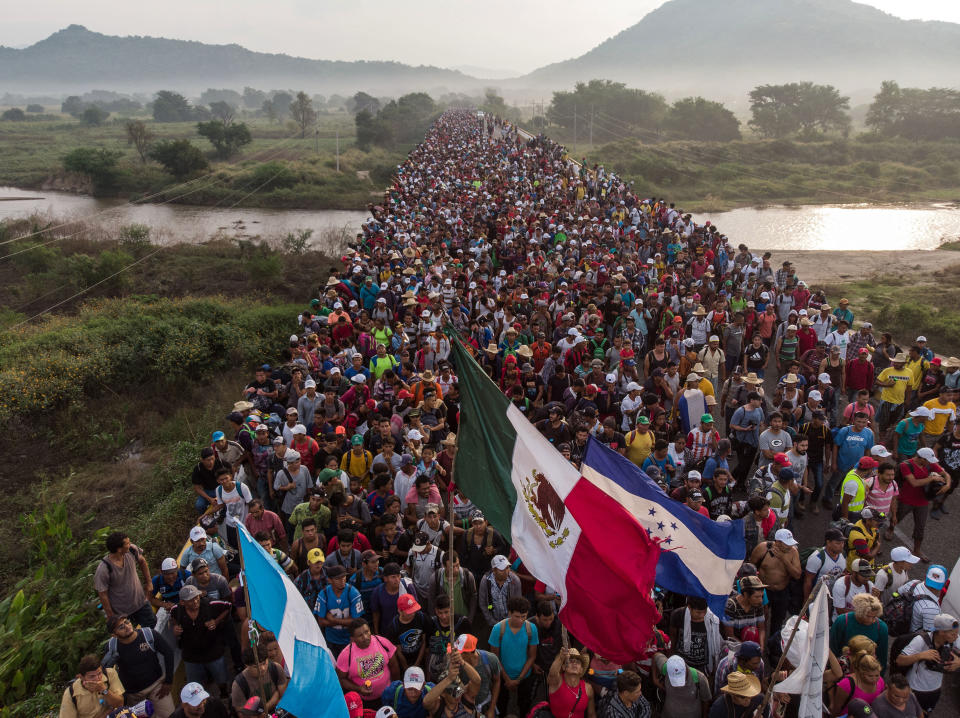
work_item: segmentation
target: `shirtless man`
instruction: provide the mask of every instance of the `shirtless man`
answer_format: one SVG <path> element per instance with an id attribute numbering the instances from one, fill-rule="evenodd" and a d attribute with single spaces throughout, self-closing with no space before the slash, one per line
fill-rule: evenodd
<path id="1" fill-rule="evenodd" d="M 750 560 L 757 568 L 762 581 L 767 587 L 770 609 L 769 634 L 779 631 L 788 614 L 790 597 L 790 583 L 800 579 L 802 575 L 802 568 L 797 547 L 797 542 L 789 529 L 779 529 L 774 536 L 776 540 L 760 542 L 751 553 Z"/>

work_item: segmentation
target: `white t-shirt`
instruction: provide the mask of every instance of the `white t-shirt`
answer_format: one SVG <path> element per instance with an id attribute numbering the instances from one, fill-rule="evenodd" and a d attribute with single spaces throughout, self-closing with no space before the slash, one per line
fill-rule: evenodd
<path id="1" fill-rule="evenodd" d="M 848 583 L 847 576 L 836 581 L 833 590 L 833 601 L 835 609 L 838 613 L 842 610 L 846 611 L 851 610 L 853 606 L 852 601 L 853 597 L 862 593 L 869 593 L 873 587 L 872 581 L 860 586 L 856 585 L 851 578 Z"/>
<path id="2" fill-rule="evenodd" d="M 621 401 L 621 411 L 623 415 L 621 426 L 621 431 L 630 431 L 633 427 L 633 419 L 628 415 L 632 412 L 643 405 L 642 397 L 639 394 L 636 399 L 632 399 L 628 393 Z"/>
<path id="3" fill-rule="evenodd" d="M 908 572 L 897 572 L 891 565 L 878 569 L 874 583 L 875 591 L 880 592 L 882 597 L 880 602 L 885 603 L 887 599 L 910 579 Z"/>
<path id="4" fill-rule="evenodd" d="M 823 548 L 812 553 L 807 560 L 805 567 L 806 572 L 814 575 L 816 581 L 822 576 L 840 576 L 845 572 L 846 566 L 846 558 L 842 550 L 834 560 Z"/>
<path id="5" fill-rule="evenodd" d="M 941 612 L 939 599 L 924 585 L 923 581 L 917 581 L 916 585 L 911 589 L 911 595 L 916 596 L 913 606 L 911 622 L 911 631 L 926 630 L 933 630 L 934 620 Z"/>
<path id="6" fill-rule="evenodd" d="M 924 661 L 919 661 L 911 666 L 907 673 L 907 679 L 912 691 L 925 692 L 935 691 L 941 688 L 943 679 L 943 673 L 929 670 Z M 902 651 L 902 655 L 913 655 L 924 652 L 930 647 L 922 634 L 912 639 Z M 953 645 L 957 647 L 957 641 Z"/>
<path id="7" fill-rule="evenodd" d="M 222 486 L 218 486 L 216 490 L 216 496 L 219 502 L 225 505 L 226 511 L 225 522 L 227 526 L 236 527 L 238 523 L 243 523 L 248 515 L 248 505 L 252 498 L 250 490 L 247 486 L 238 482 L 234 482 L 234 489 L 231 491 L 226 491 Z"/>

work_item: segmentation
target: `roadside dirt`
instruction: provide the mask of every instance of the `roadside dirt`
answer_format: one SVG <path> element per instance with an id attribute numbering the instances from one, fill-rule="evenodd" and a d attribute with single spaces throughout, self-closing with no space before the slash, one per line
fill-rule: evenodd
<path id="1" fill-rule="evenodd" d="M 812 286 L 834 284 L 864 279 L 878 274 L 917 272 L 927 276 L 948 266 L 960 263 L 960 252 L 948 250 L 861 251 L 785 250 L 771 250 L 773 254 L 771 265 L 778 269 L 784 261 L 788 260 L 796 264 L 798 276 Z"/>

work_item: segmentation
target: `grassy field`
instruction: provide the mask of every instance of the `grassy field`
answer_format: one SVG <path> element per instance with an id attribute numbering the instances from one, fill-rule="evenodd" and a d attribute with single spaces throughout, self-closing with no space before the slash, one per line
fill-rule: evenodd
<path id="1" fill-rule="evenodd" d="M 315 135 L 310 129 L 304 139 L 295 125 L 254 120 L 248 123 L 254 140 L 228 161 L 214 160 L 210 143 L 196 133 L 196 123 L 158 123 L 146 120 L 156 139 L 188 139 L 209 154 L 214 185 L 180 200 L 195 204 L 212 204 L 240 196 L 244 206 L 291 207 L 314 209 L 361 209 L 387 184 L 396 164 L 402 160 L 405 151 L 387 152 L 382 150 L 362 151 L 356 147 L 353 117 L 346 113 L 320 115 Z M 86 189 L 82 179 L 65 174 L 61 159 L 72 150 L 87 146 L 122 151 L 118 195 L 133 198 L 162 191 L 177 182 L 155 163 L 142 164 L 133 147 L 127 143 L 124 119 L 111 119 L 101 126 L 89 127 L 66 115 L 61 119 L 0 123 L 0 185 L 36 188 Z M 257 167 L 276 161 L 284 171 L 271 183 L 260 187 L 264 178 L 257 175 Z M 337 134 L 339 138 L 340 169 L 337 173 Z"/>
<path id="2" fill-rule="evenodd" d="M 865 136 L 816 142 L 797 142 L 789 140 L 748 140 L 723 143 L 675 141 L 652 144 L 628 138 L 608 144 L 591 146 L 580 141 L 573 150 L 572 139 L 558 128 L 548 128 L 545 133 L 568 146 L 576 159 L 586 158 L 588 165 L 601 164 L 630 181 L 641 195 L 665 197 L 691 212 L 722 211 L 736 207 L 769 204 L 818 204 L 895 203 L 929 201 L 960 201 L 960 141 L 923 142 L 877 141 Z"/>

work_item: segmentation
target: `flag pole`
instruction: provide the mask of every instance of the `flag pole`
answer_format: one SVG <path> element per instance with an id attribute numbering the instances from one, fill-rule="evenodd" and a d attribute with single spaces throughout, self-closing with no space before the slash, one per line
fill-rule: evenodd
<path id="1" fill-rule="evenodd" d="M 258 677 L 259 690 L 261 701 L 261 710 L 266 711 L 267 700 L 265 694 L 263 678 L 258 651 L 259 632 L 255 624 L 252 614 L 252 607 L 249 592 L 248 583 L 246 578 L 243 546 L 244 542 L 239 538 L 239 531 L 245 531 L 245 528 L 238 528 L 238 551 L 240 556 L 241 568 L 241 584 L 243 588 L 245 601 L 248 613 L 248 639 L 256 662 Z"/>
<path id="2" fill-rule="evenodd" d="M 764 699 L 754 715 L 758 717 L 763 715 L 772 698 L 774 686 L 778 682 L 777 677 L 781 670 L 789 649 L 799 628 L 801 618 L 806 612 L 815 596 L 819 594 L 823 589 L 825 576 L 820 578 L 814 588 L 810 593 L 797 615 L 797 619 L 793 628 L 783 649 L 782 654 L 771 676 L 770 683 L 766 692 L 765 691 Z"/>

